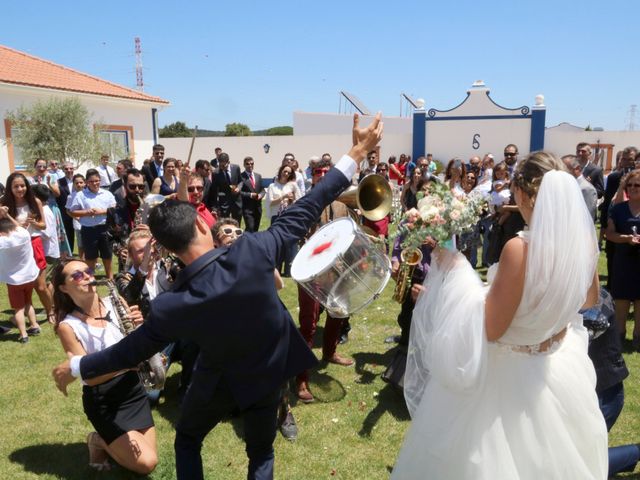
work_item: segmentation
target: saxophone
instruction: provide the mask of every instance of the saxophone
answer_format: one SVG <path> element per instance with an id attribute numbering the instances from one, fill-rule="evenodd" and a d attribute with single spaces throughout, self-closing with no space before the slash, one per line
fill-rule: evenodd
<path id="1" fill-rule="evenodd" d="M 166 370 L 167 360 L 165 355 L 159 352 L 155 354 L 150 358 L 142 362 L 138 366 L 138 375 L 144 387 L 147 391 L 156 390 L 163 390 L 166 378 Z M 117 316 L 118 324 L 123 336 L 129 335 L 136 327 L 130 317 L 121 298 L 118 293 L 116 285 L 113 281 L 108 280 L 103 284 L 109 289 L 109 298 Z"/>
<path id="2" fill-rule="evenodd" d="M 400 255 L 401 262 L 397 277 L 397 281 L 393 296 L 393 299 L 397 302 L 402 304 L 406 298 L 411 286 L 411 281 L 413 274 L 416 265 L 422 261 L 423 256 L 421 250 L 415 247 L 403 249 Z"/>

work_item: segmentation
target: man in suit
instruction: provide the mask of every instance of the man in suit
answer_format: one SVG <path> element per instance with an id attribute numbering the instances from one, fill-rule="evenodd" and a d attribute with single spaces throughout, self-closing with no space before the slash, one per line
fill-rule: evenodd
<path id="1" fill-rule="evenodd" d="M 71 251 L 74 251 L 74 238 L 73 218 L 68 213 L 66 209 L 67 200 L 73 189 L 74 166 L 72 162 L 65 162 L 63 168 L 64 176 L 58 178 L 59 196 L 57 196 L 56 201 L 61 213 L 64 227 Z"/>
<path id="2" fill-rule="evenodd" d="M 215 154 L 214 158 L 210 160 L 210 164 L 211 166 L 214 171 L 219 167 L 219 158 L 222 152 L 222 150 L 219 146 L 214 149 Z"/>
<path id="3" fill-rule="evenodd" d="M 156 177 L 162 176 L 163 172 L 163 168 L 162 166 L 164 158 L 165 150 L 164 146 L 159 144 L 155 144 L 152 148 L 152 153 L 151 162 L 147 165 L 143 166 L 141 170 L 145 178 L 149 191 L 151 190 L 154 181 Z"/>
<path id="4" fill-rule="evenodd" d="M 116 199 L 124 197 L 126 193 L 124 189 L 124 183 L 126 179 L 126 171 L 133 167 L 133 163 L 128 159 L 120 159 L 116 165 L 115 169 L 118 179 L 113 182 L 109 188 L 109 191 L 113 194 Z"/>
<path id="5" fill-rule="evenodd" d="M 584 142 L 580 142 L 576 147 L 576 155 L 582 167 L 582 174 L 586 180 L 592 184 L 596 188 L 598 198 L 602 198 L 604 194 L 604 180 L 602 168 L 592 162 L 592 151 L 590 145 Z"/>
<path id="6" fill-rule="evenodd" d="M 575 155 L 564 155 L 562 159 L 570 173 L 576 177 L 578 183 L 586 205 L 595 223 L 597 204 L 597 192 L 594 186 L 588 181 L 584 177 L 582 173 L 582 165 Z"/>
<path id="7" fill-rule="evenodd" d="M 215 203 L 220 217 L 231 217 L 240 223 L 242 216 L 242 197 L 240 194 L 241 184 L 241 176 L 240 167 L 234 164 L 230 164 L 229 154 L 222 152 L 219 158 L 219 167 L 217 171 L 213 176 L 212 185 L 210 195 L 215 195 Z"/>
<path id="8" fill-rule="evenodd" d="M 149 317 L 139 328 L 111 347 L 91 355 L 75 356 L 56 367 L 52 372 L 58 388 L 66 394 L 67 385 L 77 377 L 88 379 L 107 373 L 133 367 L 174 340 L 189 339 L 200 345 L 200 352 L 177 426 L 175 443 L 177 479 L 203 479 L 201 449 L 203 440 L 224 416 L 233 411 L 243 414 L 246 449 L 249 458 L 248 479 L 272 479 L 274 458 L 273 443 L 276 433 L 276 419 L 281 387 L 286 380 L 316 363 L 315 357 L 298 332 L 289 313 L 277 294 L 273 277 L 274 264 L 283 256 L 286 245 L 299 241 L 316 221 L 323 209 L 349 186 L 358 164 L 383 136 L 379 113 L 369 127 L 360 129 L 356 113 L 353 131 L 354 145 L 312 192 L 289 207 L 266 231 L 243 235 L 230 246 L 216 249 L 210 229 L 190 204 L 169 200 L 152 209 L 149 223 L 151 231 L 158 242 L 179 257 L 186 267 L 179 273 L 172 290 L 159 295 L 152 303 Z"/>
<path id="9" fill-rule="evenodd" d="M 620 185 L 622 177 L 634 168 L 634 161 L 638 151 L 636 147 L 630 146 L 624 149 L 621 157 L 617 165 L 617 169 L 608 175 L 604 198 L 600 208 L 601 229 L 600 236 L 601 239 L 605 237 L 605 232 L 608 224 L 609 210 L 612 201 Z M 611 268 L 615 247 L 614 242 L 606 241 L 605 245 L 605 249 L 607 261 L 607 283 L 606 288 L 610 291 Z"/>
<path id="10" fill-rule="evenodd" d="M 253 157 L 245 157 L 243 162 L 245 170 L 241 175 L 241 186 L 240 193 L 242 200 L 242 214 L 245 224 L 245 230 L 248 232 L 255 232 L 259 230 L 262 213 L 262 200 L 265 194 L 262 184 L 262 178 L 260 174 L 254 172 L 254 162 Z"/>

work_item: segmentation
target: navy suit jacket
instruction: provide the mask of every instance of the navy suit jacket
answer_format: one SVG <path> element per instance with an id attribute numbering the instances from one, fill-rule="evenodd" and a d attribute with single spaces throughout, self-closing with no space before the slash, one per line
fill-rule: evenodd
<path id="1" fill-rule="evenodd" d="M 215 204 L 218 208 L 225 207 L 231 207 L 235 206 L 239 211 L 242 207 L 242 198 L 240 194 L 231 194 L 230 184 L 235 185 L 240 185 L 242 180 L 241 177 L 240 166 L 233 164 L 229 164 L 230 179 L 231 183 L 227 182 L 226 175 L 219 169 L 213 174 L 211 188 L 209 195 L 211 198 L 212 194 L 215 200 Z"/>
<path id="2" fill-rule="evenodd" d="M 602 198 L 605 192 L 603 170 L 598 166 L 592 163 L 588 163 L 585 167 L 582 172 L 582 174 L 595 188 L 597 192 L 597 198 Z"/>
<path id="3" fill-rule="evenodd" d="M 317 360 L 302 337 L 276 291 L 273 279 L 274 264 L 284 256 L 287 247 L 301 239 L 316 222 L 324 208 L 351 184 L 338 169 L 332 169 L 314 189 L 289 207 L 267 231 L 245 234 L 229 247 L 213 250 L 197 259 L 180 272 L 172 290 L 162 294 L 151 302 L 151 311 L 145 323 L 118 343 L 102 351 L 83 357 L 80 364 L 82 378 L 89 379 L 105 373 L 133 367 L 162 349 L 170 342 L 180 339 L 190 340 L 199 345 L 201 353 L 194 370 L 189 395 L 202 395 L 203 401 L 211 398 L 220 379 L 228 385 L 239 407 L 245 408 L 281 386 L 288 379 L 313 366 Z"/>
<path id="4" fill-rule="evenodd" d="M 66 176 L 57 180 L 60 193 L 59 197 L 57 197 L 56 201 L 63 215 L 68 215 L 66 212 L 66 204 L 68 197 L 71 193 L 68 186 Z"/>
<path id="5" fill-rule="evenodd" d="M 245 170 L 241 174 L 241 188 L 240 193 L 242 200 L 242 209 L 250 211 L 261 212 L 262 210 L 262 198 L 256 199 L 251 198 L 251 193 L 257 193 L 262 195 L 264 193 L 264 189 L 262 186 L 262 176 L 255 172 L 253 172 L 255 188 L 252 186 L 249 175 Z"/>

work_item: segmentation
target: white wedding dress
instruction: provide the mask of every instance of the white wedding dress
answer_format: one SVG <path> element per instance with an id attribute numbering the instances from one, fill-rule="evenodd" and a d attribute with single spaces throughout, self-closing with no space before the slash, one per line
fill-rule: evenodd
<path id="1" fill-rule="evenodd" d="M 425 284 L 427 292 L 420 296 L 414 310 L 405 383 L 405 396 L 412 420 L 392 474 L 392 479 L 461 480 L 465 479 L 546 480 L 556 479 L 603 480 L 607 477 L 607 433 L 595 391 L 595 372 L 587 353 L 587 334 L 578 311 L 584 303 L 595 271 L 598 253 L 594 227 L 575 179 L 564 172 L 552 171 L 543 177 L 531 221 L 531 228 L 521 235 L 528 244 L 524 292 L 513 322 L 498 342 L 487 342 L 485 333 L 484 302 L 488 289 L 461 254 L 446 272 L 434 261 Z M 568 333 L 545 352 L 524 353 L 523 344 L 530 351 L 566 327 Z"/>

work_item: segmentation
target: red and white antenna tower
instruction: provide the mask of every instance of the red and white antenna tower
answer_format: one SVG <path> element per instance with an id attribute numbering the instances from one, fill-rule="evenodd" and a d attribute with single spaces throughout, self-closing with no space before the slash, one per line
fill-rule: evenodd
<path id="1" fill-rule="evenodd" d="M 144 89 L 143 75 L 142 56 L 141 43 L 139 37 L 135 37 L 135 46 L 136 68 L 136 86 L 138 90 L 143 91 Z"/>

